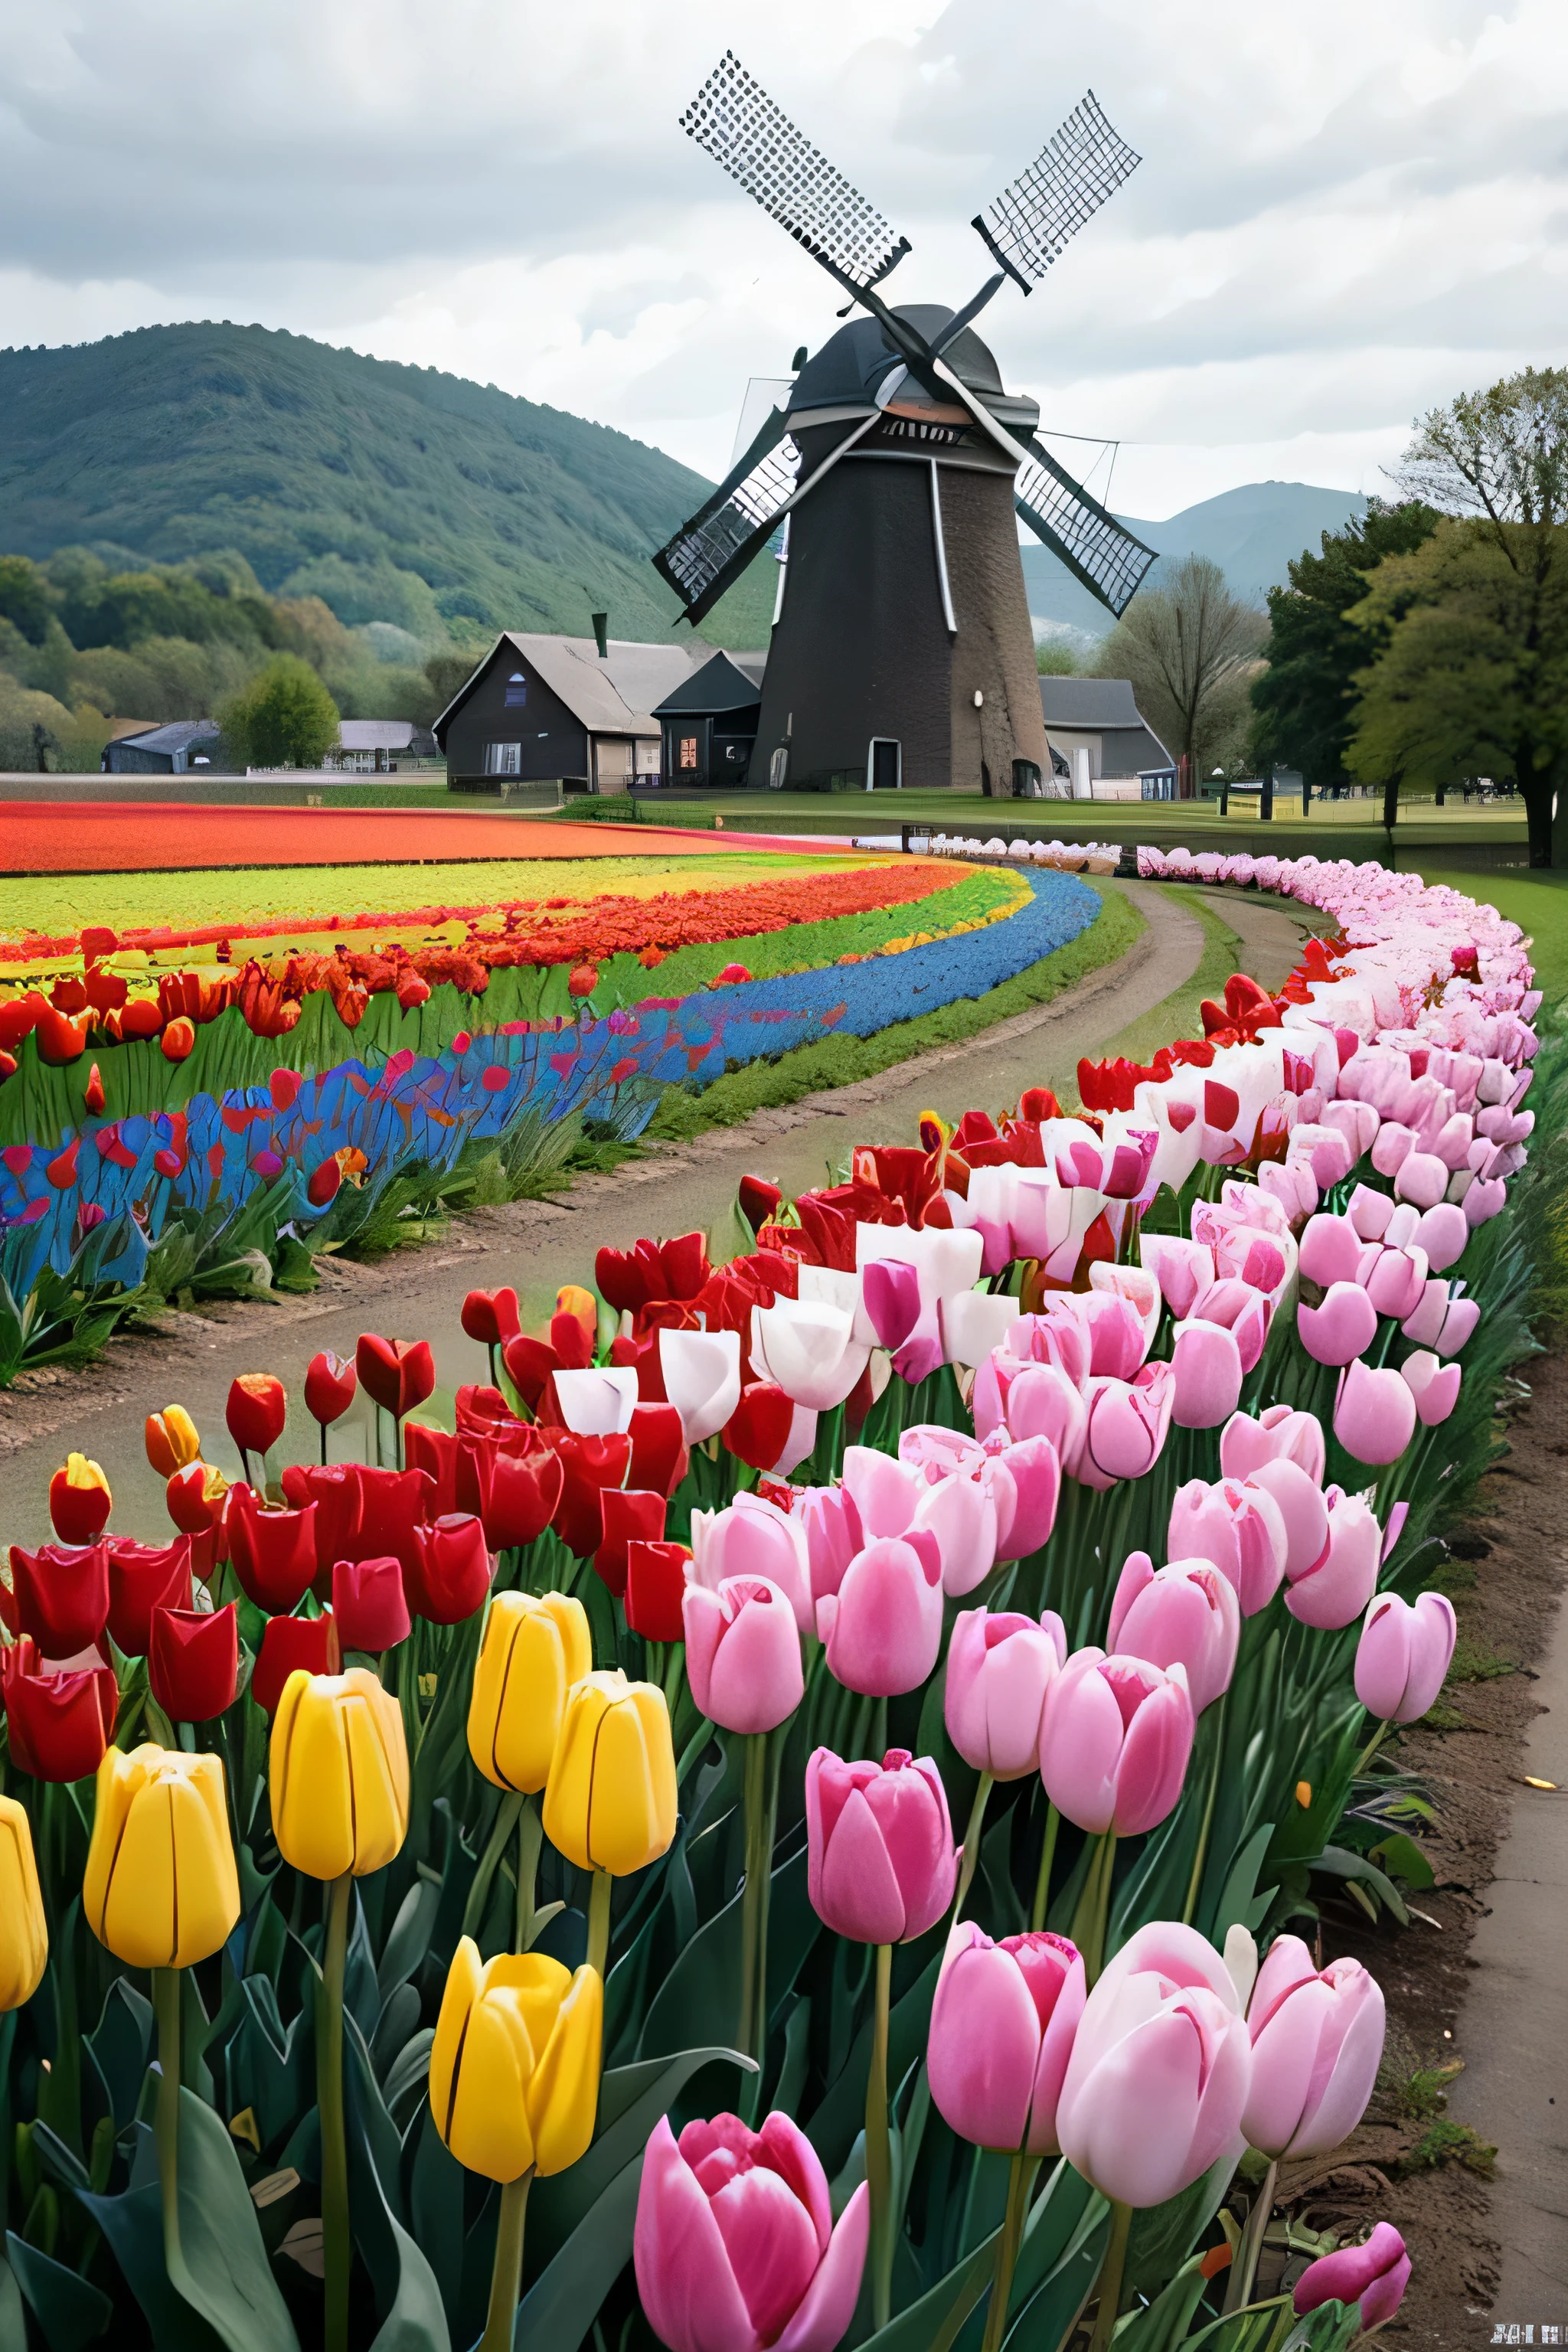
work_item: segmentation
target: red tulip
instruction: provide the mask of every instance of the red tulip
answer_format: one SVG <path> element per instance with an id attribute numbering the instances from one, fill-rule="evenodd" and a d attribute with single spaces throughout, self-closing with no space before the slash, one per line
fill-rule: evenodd
<path id="1" fill-rule="evenodd" d="M 330 1599 L 331 1571 L 338 1559 L 357 1557 L 363 1505 L 363 1466 L 355 1465 L 292 1465 L 284 1468 L 280 1481 L 285 1500 L 295 1511 L 315 1505 L 315 1587 L 319 1600 Z"/>
<path id="2" fill-rule="evenodd" d="M 237 1691 L 238 1648 L 237 1603 L 231 1602 L 217 1612 L 198 1612 L 186 1607 L 157 1607 L 152 1614 L 148 1654 L 149 1686 L 153 1696 L 173 1723 L 211 1720 L 233 1706 Z"/>
<path id="3" fill-rule="evenodd" d="M 686 1547 L 676 1542 L 634 1538 L 626 1547 L 626 1566 L 624 1595 L 627 1626 L 648 1640 L 669 1642 L 684 1640 L 682 1604 L 686 1587 L 685 1568 L 691 1556 Z"/>
<path id="4" fill-rule="evenodd" d="M 433 1392 L 436 1383 L 433 1358 L 428 1341 L 397 1342 L 372 1334 L 361 1335 L 355 1354 L 358 1379 L 372 1400 L 399 1421 Z"/>
<path id="5" fill-rule="evenodd" d="M 580 1318 L 569 1310 L 559 1311 L 552 1318 L 548 1340 L 520 1334 L 508 1339 L 502 1348 L 502 1358 L 510 1379 L 531 1410 L 536 1409 L 547 1381 L 556 1370 L 585 1370 L 592 1364 L 594 1341 Z"/>
<path id="6" fill-rule="evenodd" d="M 685 1477 L 690 1463 L 679 1410 L 668 1402 L 639 1402 L 633 1410 L 629 1432 L 631 1454 L 628 1482 L 631 1486 L 670 1496 Z"/>
<path id="7" fill-rule="evenodd" d="M 468 1384 L 458 1388 L 455 1395 L 455 1427 L 458 1437 L 473 1434 L 504 1440 L 518 1432 L 528 1432 L 532 1425 L 519 1419 L 499 1389 L 492 1385 Z"/>
<path id="8" fill-rule="evenodd" d="M 361 1519 L 353 1556 L 361 1559 L 395 1555 L 406 1574 L 415 1562 L 415 1530 L 429 1517 L 435 1489 L 427 1472 L 417 1469 L 399 1471 L 380 1467 L 360 1466 L 356 1473 L 362 1497 Z"/>
<path id="9" fill-rule="evenodd" d="M 31 1635 L 44 1658 L 71 1658 L 97 1643 L 106 1628 L 109 1608 L 108 1547 L 100 1542 L 87 1546 L 46 1545 L 30 1551 L 14 1543 L 10 1548 L 12 1588 L 5 1621 L 14 1634 Z"/>
<path id="10" fill-rule="evenodd" d="M 332 1613 L 342 1650 L 379 1653 L 391 1649 L 409 1636 L 412 1620 L 405 1591 L 402 1565 L 394 1556 L 359 1561 L 339 1560 L 332 1571 Z"/>
<path id="11" fill-rule="evenodd" d="M 755 1234 L 773 1217 L 783 1200 L 783 1192 L 779 1186 L 757 1176 L 744 1175 L 739 1181 L 738 1200 L 742 1213 Z"/>
<path id="12" fill-rule="evenodd" d="M 659 1349 L 659 1328 L 647 1328 L 641 1335 L 618 1335 L 611 1343 L 609 1360 L 614 1368 L 636 1370 L 639 1399 L 646 1403 L 665 1403 L 668 1399 Z"/>
<path id="13" fill-rule="evenodd" d="M 120 1699 L 113 1670 L 106 1668 L 43 1675 L 31 1670 L 35 1658 L 16 1655 L 25 1646 L 18 1643 L 4 1654 L 3 1684 L 11 1759 L 16 1769 L 40 1780 L 72 1783 L 95 1773 L 112 1736 Z"/>
<path id="14" fill-rule="evenodd" d="M 514 1288 L 507 1286 L 491 1291 L 476 1288 L 467 1294 L 460 1313 L 461 1327 L 468 1337 L 492 1350 L 521 1333 L 518 1297 Z"/>
<path id="15" fill-rule="evenodd" d="M 100 1465 L 74 1451 L 51 1478 L 48 1496 L 49 1517 L 61 1542 L 80 1547 L 94 1544 L 109 1520 L 113 1500 L 107 1479 Z"/>
<path id="16" fill-rule="evenodd" d="M 171 1519 L 180 1531 L 198 1538 L 210 1532 L 222 1519 L 230 1486 L 221 1473 L 197 1459 L 187 1464 L 169 1476 L 166 1486 L 166 1507 Z"/>
<path id="17" fill-rule="evenodd" d="M 552 1522 L 565 1544 L 581 1559 L 597 1551 L 605 1538 L 600 1492 L 623 1486 L 629 1464 L 631 1441 L 626 1433 L 590 1438 L 564 1431 L 555 1444 L 563 1475 L 563 1494 Z"/>
<path id="18" fill-rule="evenodd" d="M 628 1543 L 635 1540 L 661 1541 L 665 1532 L 666 1499 L 661 1494 L 611 1487 L 601 1494 L 603 1539 L 594 1557 L 594 1569 L 614 1596 L 623 1598 L 626 1590 Z"/>
<path id="19" fill-rule="evenodd" d="M 298 1669 L 314 1675 L 334 1675 L 341 1671 L 341 1655 L 334 1618 L 329 1612 L 310 1619 L 281 1614 L 269 1617 L 251 1676 L 250 1694 L 270 1719 L 275 1713 L 289 1676 Z"/>
<path id="20" fill-rule="evenodd" d="M 240 1584 L 249 1599 L 258 1607 L 276 1616 L 294 1610 L 317 1573 L 314 1504 L 293 1509 L 267 1507 L 248 1486 L 237 1484 L 230 1489 L 226 1519 L 231 1558 Z"/>
<path id="21" fill-rule="evenodd" d="M 265 1455 L 282 1435 L 287 1412 L 286 1393 L 281 1381 L 266 1373 L 249 1373 L 237 1376 L 231 1384 L 226 1409 L 226 1420 L 229 1433 L 244 1458 L 252 1453 Z"/>
<path id="22" fill-rule="evenodd" d="M 695 1232 L 661 1244 L 640 1239 L 630 1253 L 602 1247 L 595 1257 L 595 1280 L 602 1296 L 616 1311 L 637 1310 L 647 1305 L 669 1299 L 686 1301 L 696 1297 L 711 1273 L 703 1233 Z"/>
<path id="23" fill-rule="evenodd" d="M 342 1417 L 351 1406 L 357 1389 L 357 1372 L 353 1362 L 328 1350 L 314 1355 L 305 1375 L 304 1393 L 307 1409 L 323 1430 Z"/>
<path id="24" fill-rule="evenodd" d="M 455 1624 L 467 1619 L 481 1607 L 489 1591 L 491 1570 L 490 1557 L 481 1522 L 470 1515 L 448 1514 L 414 1530 L 415 1562 L 404 1568 L 405 1593 L 410 1612 L 435 1624 Z"/>
<path id="25" fill-rule="evenodd" d="M 127 1537 L 108 1539 L 109 1608 L 108 1631 L 120 1650 L 129 1657 L 148 1654 L 152 1617 L 155 1610 L 189 1610 L 192 1604 L 191 1538 L 182 1533 L 163 1549 L 142 1545 Z"/>
<path id="26" fill-rule="evenodd" d="M 554 1517 L 563 1497 L 563 1471 L 557 1454 L 547 1449 L 522 1454 L 482 1446 L 482 1441 L 463 1440 L 464 1458 L 474 1463 L 479 1492 L 480 1514 L 489 1548 L 494 1552 L 534 1542 Z M 464 1481 L 459 1475 L 459 1507 Z"/>
<path id="27" fill-rule="evenodd" d="M 753 1381 L 743 1387 L 740 1402 L 721 1433 L 725 1449 L 758 1471 L 770 1470 L 780 1461 L 789 1439 L 795 1409 L 793 1401 L 775 1381 Z"/>
<path id="28" fill-rule="evenodd" d="M 434 1426 L 411 1421 L 405 1429 L 405 1461 L 407 1468 L 424 1470 L 434 1482 L 435 1493 L 428 1505 L 428 1517 L 433 1517 L 459 1509 L 457 1492 L 459 1439 Z"/>

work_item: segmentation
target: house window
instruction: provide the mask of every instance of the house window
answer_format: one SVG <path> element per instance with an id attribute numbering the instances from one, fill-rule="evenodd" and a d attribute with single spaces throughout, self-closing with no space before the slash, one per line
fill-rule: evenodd
<path id="1" fill-rule="evenodd" d="M 526 706 L 527 695 L 527 680 L 522 673 L 513 673 L 506 682 L 503 706 L 508 709 L 520 709 Z"/>
<path id="2" fill-rule="evenodd" d="M 485 773 L 500 775 L 519 775 L 521 769 L 521 746 L 519 742 L 489 742 L 485 748 Z"/>
<path id="3" fill-rule="evenodd" d="M 698 739 L 694 734 L 679 738 L 679 768 L 683 771 L 695 771 L 699 766 L 698 751 Z"/>

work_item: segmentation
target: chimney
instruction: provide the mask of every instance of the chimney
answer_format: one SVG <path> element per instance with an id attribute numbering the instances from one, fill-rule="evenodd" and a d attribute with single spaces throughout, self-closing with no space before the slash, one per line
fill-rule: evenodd
<path id="1" fill-rule="evenodd" d="M 591 616 L 599 658 L 603 660 L 607 658 L 607 614 L 604 612 L 595 612 Z"/>

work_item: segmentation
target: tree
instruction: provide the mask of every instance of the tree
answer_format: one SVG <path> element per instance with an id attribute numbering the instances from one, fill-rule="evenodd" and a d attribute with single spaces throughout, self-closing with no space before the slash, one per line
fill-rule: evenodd
<path id="1" fill-rule="evenodd" d="M 226 749 L 236 764 L 263 768 L 285 766 L 316 767 L 339 740 L 339 713 L 335 703 L 316 671 L 300 656 L 282 655 L 219 707 L 216 713 Z"/>
<path id="2" fill-rule="evenodd" d="M 1237 691 L 1259 653 L 1266 629 L 1264 614 L 1233 596 L 1218 563 L 1194 554 L 1173 567 L 1158 588 L 1141 592 L 1100 648 L 1092 667 L 1096 675 L 1131 678 L 1142 714 L 1171 751 L 1187 761 L 1187 773 L 1196 779 L 1226 750 L 1237 730 Z"/>
<path id="3" fill-rule="evenodd" d="M 1528 369 L 1480 393 L 1458 395 L 1447 408 L 1435 409 L 1416 424 L 1415 438 L 1391 476 L 1411 499 L 1419 499 L 1450 516 L 1484 518 L 1500 545 L 1506 525 L 1552 528 L 1568 522 L 1568 369 Z"/>
<path id="4" fill-rule="evenodd" d="M 1552 803 L 1555 786 L 1568 776 L 1568 525 L 1492 524 L 1446 520 L 1428 541 L 1411 555 L 1389 557 L 1372 575 L 1367 596 L 1349 617 L 1383 635 L 1383 650 L 1355 681 L 1360 697 L 1347 757 L 1352 772 L 1373 780 L 1397 772 L 1408 782 L 1442 786 L 1481 774 L 1516 784 L 1525 803 L 1532 867 L 1552 864 Z"/>
<path id="5" fill-rule="evenodd" d="M 1393 506 L 1373 498 L 1365 515 L 1335 532 L 1323 531 L 1319 554 L 1307 551 L 1289 564 L 1289 587 L 1268 590 L 1270 632 L 1266 650 L 1268 667 L 1251 682 L 1254 756 L 1258 765 L 1276 763 L 1299 769 L 1309 787 L 1321 792 L 1347 782 L 1346 750 L 1353 726 L 1353 677 L 1373 661 L 1379 646 L 1371 631 L 1346 617 L 1367 595 L 1370 576 L 1386 556 L 1410 553 L 1432 534 L 1439 518 L 1434 509 L 1415 499 Z"/>
<path id="6" fill-rule="evenodd" d="M 1037 644 L 1037 670 L 1040 675 L 1075 677 L 1080 673 L 1079 656 L 1067 638 L 1044 638 Z"/>

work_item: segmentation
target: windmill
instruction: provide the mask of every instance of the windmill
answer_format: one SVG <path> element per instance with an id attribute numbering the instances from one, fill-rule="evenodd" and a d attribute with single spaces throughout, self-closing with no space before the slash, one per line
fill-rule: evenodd
<path id="1" fill-rule="evenodd" d="M 772 540 L 782 564 L 751 782 L 818 789 L 978 783 L 996 795 L 1037 792 L 1050 772 L 1015 515 L 1117 616 L 1156 558 L 1058 463 L 1037 436 L 1038 404 L 1005 391 L 994 360 L 972 323 L 1010 278 L 1026 297 L 1069 240 L 1139 163 L 1089 92 L 1028 166 L 973 222 L 996 267 L 961 310 L 924 304 L 891 309 L 879 290 L 910 247 L 803 135 L 730 51 L 681 117 L 682 126 L 820 264 L 858 311 L 811 358 L 797 352 L 795 378 L 715 491 L 652 560 L 695 624 Z"/>

